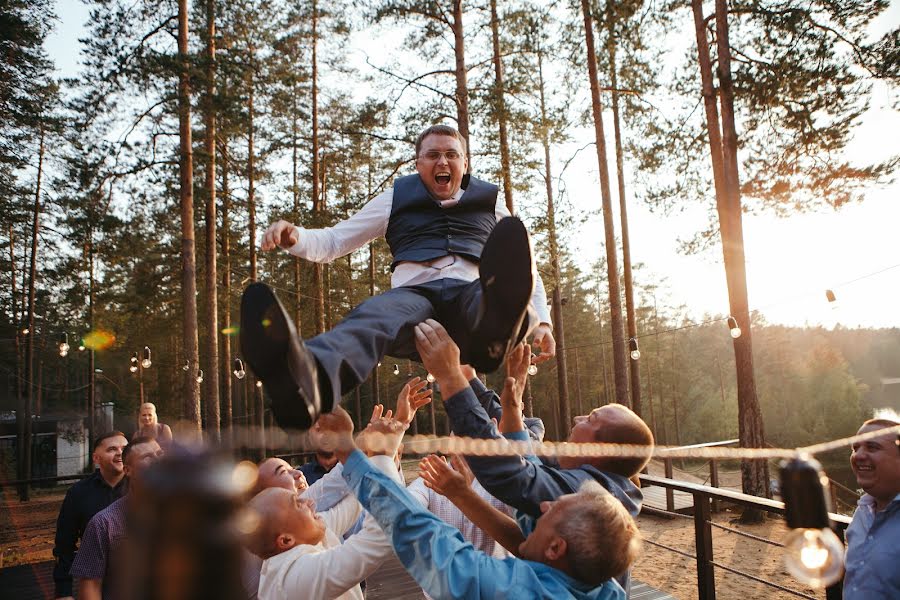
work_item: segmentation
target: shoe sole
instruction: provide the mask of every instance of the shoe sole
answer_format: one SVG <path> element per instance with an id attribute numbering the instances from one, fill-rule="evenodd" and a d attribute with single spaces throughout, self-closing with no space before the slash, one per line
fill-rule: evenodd
<path id="1" fill-rule="evenodd" d="M 285 429 L 308 429 L 317 419 L 320 405 L 316 383 L 316 370 L 315 361 L 303 344 L 274 292 L 264 283 L 252 283 L 242 294 L 240 339 L 242 355 L 253 372 L 263 382 L 266 391 L 272 401 L 272 411 L 277 422 Z"/>
<path id="2" fill-rule="evenodd" d="M 479 267 L 482 296 L 477 320 L 471 336 L 469 359 L 473 367 L 480 372 L 489 373 L 497 370 L 516 343 L 534 287 L 530 246 L 527 230 L 518 218 L 508 217 L 498 222 L 484 246 Z"/>

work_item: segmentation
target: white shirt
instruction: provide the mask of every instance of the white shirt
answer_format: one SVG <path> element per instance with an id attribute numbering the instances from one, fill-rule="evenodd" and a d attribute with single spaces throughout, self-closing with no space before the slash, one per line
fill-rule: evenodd
<path id="1" fill-rule="evenodd" d="M 358 212 L 333 226 L 320 229 L 307 229 L 295 226 L 299 242 L 287 250 L 292 254 L 313 262 L 327 263 L 356 250 L 386 233 L 393 202 L 393 189 L 389 189 L 372 199 Z M 427 262 L 417 262 L 405 261 L 398 264 L 392 273 L 391 284 L 393 288 L 416 285 L 447 277 L 471 282 L 479 278 L 478 264 L 458 255 L 449 255 Z M 552 324 L 544 286 L 540 275 L 534 270 L 535 285 L 531 303 L 541 323 Z M 498 201 L 495 205 L 495 214 L 497 221 L 510 215 L 504 203 Z M 452 199 L 440 202 L 442 209 L 454 206 L 465 192 L 461 188 Z"/>
<path id="2" fill-rule="evenodd" d="M 373 517 L 366 515 L 362 530 L 342 543 L 341 535 L 356 522 L 362 509 L 355 496 L 348 496 L 328 511 L 320 513 L 326 525 L 325 537 L 320 543 L 313 545 L 299 545 L 264 561 L 261 569 L 258 596 L 260 600 L 279 599 L 314 598 L 319 599 L 364 600 L 359 583 L 373 573 L 393 551 L 390 543 Z M 382 472 L 403 485 L 392 457 L 384 456 L 375 456 L 370 459 Z"/>

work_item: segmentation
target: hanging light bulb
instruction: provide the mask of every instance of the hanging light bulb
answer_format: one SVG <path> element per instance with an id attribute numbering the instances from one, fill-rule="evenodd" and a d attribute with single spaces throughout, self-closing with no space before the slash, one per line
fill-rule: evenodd
<path id="1" fill-rule="evenodd" d="M 26 327 L 22 330 L 22 334 L 25 335 L 29 335 L 30 331 L 31 330 L 27 327 Z"/>
<path id="2" fill-rule="evenodd" d="M 742 333 L 741 329 L 738 324 L 736 319 L 732 316 L 728 316 L 727 322 L 730 332 L 731 337 L 735 339 L 739 338 Z"/>
<path id="3" fill-rule="evenodd" d="M 199 372 L 198 373 L 196 379 L 198 383 L 202 383 L 203 381 L 203 373 L 202 369 L 197 371 Z"/>
<path id="4" fill-rule="evenodd" d="M 70 347 L 68 343 L 68 333 L 61 333 L 59 340 L 59 355 L 64 358 L 68 354 Z"/>
<path id="5" fill-rule="evenodd" d="M 383 364 L 379 361 L 377 364 L 377 366 L 379 369 L 382 365 Z"/>
<path id="6" fill-rule="evenodd" d="M 641 355 L 638 344 L 638 339 L 633 337 L 629 339 L 630 355 L 631 359 L 636 361 L 640 359 Z"/>
<path id="7" fill-rule="evenodd" d="M 427 372 L 426 378 L 427 382 L 432 383 L 435 381 L 435 377 L 429 372 L 428 374 Z"/>
<path id="8" fill-rule="evenodd" d="M 184 372 L 188 372 L 190 369 L 190 362 L 187 360 L 185 360 L 184 365 L 183 363 L 182 369 Z"/>
<path id="9" fill-rule="evenodd" d="M 80 351 L 84 351 L 86 348 L 82 339 L 80 343 L 79 342 L 78 350 Z"/>
<path id="10" fill-rule="evenodd" d="M 138 371 L 138 355 L 136 351 L 132 356 L 130 362 L 130 366 L 129 368 L 130 372 L 134 373 Z"/>
<path id="11" fill-rule="evenodd" d="M 829 508 L 828 480 L 822 473 L 820 463 L 807 455 L 781 462 L 781 493 L 785 503 L 785 515 L 787 524 L 791 529 L 785 539 L 785 566 L 789 573 L 803 583 L 815 588 L 824 588 L 838 581 L 842 577 L 844 547 L 835 533 L 830 529 L 828 512 Z"/>
<path id="12" fill-rule="evenodd" d="M 243 361 L 239 358 L 234 359 L 234 366 L 233 373 L 236 378 L 240 380 L 244 379 L 246 372 Z"/>
<path id="13" fill-rule="evenodd" d="M 145 346 L 143 350 L 143 357 L 141 362 L 141 366 L 145 369 L 150 368 L 152 365 L 151 356 L 151 352 L 148 346 Z"/>
<path id="14" fill-rule="evenodd" d="M 537 374 L 538 373 L 538 369 L 537 365 L 533 364 L 530 364 L 527 370 L 528 374 L 528 375 L 533 376 Z"/>
<path id="15" fill-rule="evenodd" d="M 836 302 L 836 297 L 834 291 L 830 289 L 826 289 L 825 292 L 826 298 L 829 303 L 833 303 Z"/>
<path id="16" fill-rule="evenodd" d="M 261 388 L 263 387 L 263 383 L 261 380 L 257 380 L 255 385 L 256 385 L 257 388 Z"/>
<path id="17" fill-rule="evenodd" d="M 396 376 L 400 374 L 400 369 L 398 364 L 394 364 L 393 367 L 392 373 Z"/>

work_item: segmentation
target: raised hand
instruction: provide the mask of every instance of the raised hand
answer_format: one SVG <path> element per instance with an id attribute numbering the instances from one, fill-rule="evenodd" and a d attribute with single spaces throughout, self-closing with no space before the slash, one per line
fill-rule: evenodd
<path id="1" fill-rule="evenodd" d="M 349 414 L 341 407 L 337 406 L 331 413 L 325 413 L 321 415 L 310 431 L 310 437 L 316 444 L 319 449 L 335 451 L 339 456 L 339 460 L 345 460 L 345 456 L 353 446 L 353 421 Z"/>
<path id="2" fill-rule="evenodd" d="M 437 380 L 445 379 L 455 376 L 461 376 L 459 359 L 461 351 L 443 326 L 438 322 L 432 319 L 427 320 L 415 326 L 416 347 L 425 367 Z"/>
<path id="3" fill-rule="evenodd" d="M 407 428 L 407 424 L 396 419 L 383 417 L 371 421 L 367 428 L 357 436 L 356 444 L 359 449 L 369 455 L 380 454 L 396 456 L 403 436 Z"/>
<path id="4" fill-rule="evenodd" d="M 442 457 L 435 455 L 429 455 L 419 462 L 420 474 L 426 486 L 438 493 L 452 500 L 472 490 L 470 484 L 465 475 L 451 468 Z"/>
<path id="5" fill-rule="evenodd" d="M 532 345 L 537 346 L 540 350 L 540 354 L 538 354 L 534 361 L 535 364 L 540 364 L 554 357 L 556 353 L 556 343 L 549 325 L 540 323 L 533 331 Z"/>
<path id="6" fill-rule="evenodd" d="M 398 394 L 396 416 L 397 420 L 408 425 L 412 422 L 418 409 L 426 405 L 432 401 L 432 390 L 427 388 L 428 382 L 418 377 L 414 377 L 407 382 Z"/>
<path id="7" fill-rule="evenodd" d="M 284 220 L 279 220 L 268 227 L 264 233 L 261 244 L 261 250 L 266 251 L 272 250 L 278 247 L 286 249 L 290 248 L 296 244 L 299 240 L 298 234 L 293 224 Z"/>
<path id="8" fill-rule="evenodd" d="M 385 413 L 383 404 L 375 404 L 373 407 L 372 415 L 370 419 L 370 423 L 374 422 L 382 418 L 392 419 L 393 415 L 393 411 L 389 408 Z"/>

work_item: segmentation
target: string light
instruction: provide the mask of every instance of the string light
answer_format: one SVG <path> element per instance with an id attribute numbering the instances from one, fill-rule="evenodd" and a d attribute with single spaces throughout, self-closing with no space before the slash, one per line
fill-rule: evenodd
<path id="1" fill-rule="evenodd" d="M 233 375 L 238 379 L 241 380 L 246 376 L 246 372 L 243 361 L 239 358 L 235 358 L 234 363 Z"/>
<path id="2" fill-rule="evenodd" d="M 435 381 L 435 377 L 430 373 L 429 372 L 426 376 L 426 380 L 430 383 L 432 383 Z"/>
<path id="3" fill-rule="evenodd" d="M 151 352 L 148 346 L 145 346 L 143 350 L 143 358 L 141 362 L 141 366 L 145 369 L 150 368 L 152 364 L 151 357 Z"/>
<path id="4" fill-rule="evenodd" d="M 400 369 L 398 364 L 394 364 L 393 367 L 392 371 L 395 376 L 399 375 L 400 373 Z"/>
<path id="5" fill-rule="evenodd" d="M 68 343 L 68 333 L 61 333 L 59 340 L 59 355 L 62 357 L 66 357 L 69 351 L 70 347 Z"/>
<path id="6" fill-rule="evenodd" d="M 22 330 L 22 334 L 27 336 L 30 332 L 30 328 L 26 327 Z"/>
<path id="7" fill-rule="evenodd" d="M 85 346 L 83 341 L 79 344 L 78 349 L 79 351 L 83 351 L 85 350 Z"/>
<path id="8" fill-rule="evenodd" d="M 527 370 L 527 371 L 530 376 L 534 376 L 538 373 L 538 369 L 537 365 L 533 364 L 530 364 Z"/>
<path id="9" fill-rule="evenodd" d="M 183 363 L 182 369 L 184 372 L 188 372 L 190 369 L 190 362 L 187 360 L 185 360 L 184 365 Z"/>
<path id="10" fill-rule="evenodd" d="M 202 383 L 203 381 L 203 373 L 202 369 L 197 371 L 199 372 L 198 373 L 196 379 L 198 383 Z"/>
<path id="11" fill-rule="evenodd" d="M 130 372 L 134 373 L 138 371 L 138 364 L 139 364 L 137 351 L 132 356 L 130 360 L 130 364 L 129 368 Z"/>
<path id="12" fill-rule="evenodd" d="M 834 291 L 830 289 L 826 289 L 825 292 L 826 298 L 829 303 L 833 303 L 836 302 L 836 297 Z"/>
<path id="13" fill-rule="evenodd" d="M 263 387 L 263 383 L 261 380 L 257 380 L 255 385 L 256 385 L 257 388 L 261 388 Z"/>
<path id="14" fill-rule="evenodd" d="M 824 588 L 838 581 L 843 573 L 843 545 L 829 526 L 829 496 L 827 492 L 828 480 L 822 473 L 820 463 L 811 457 L 802 456 L 781 463 L 781 487 L 787 524 L 792 529 L 785 538 L 785 551 L 784 558 L 787 571 L 801 582 L 815 588 Z"/>
<path id="15" fill-rule="evenodd" d="M 742 333 L 741 329 L 738 324 L 736 319 L 732 316 L 729 316 L 727 320 L 728 325 L 730 332 L 731 337 L 735 339 L 739 338 Z"/>
<path id="16" fill-rule="evenodd" d="M 641 355 L 638 344 L 637 338 L 633 337 L 629 339 L 630 355 L 631 359 L 636 361 L 640 359 Z"/>

